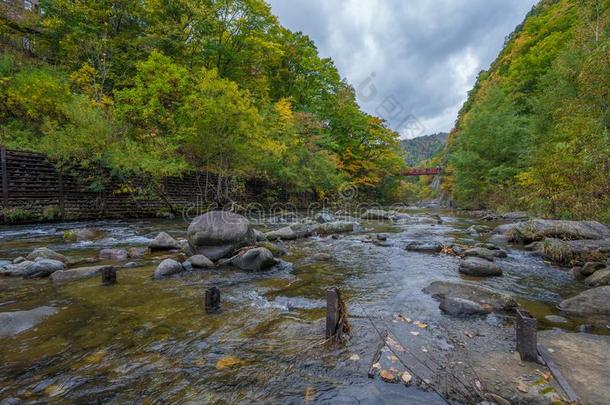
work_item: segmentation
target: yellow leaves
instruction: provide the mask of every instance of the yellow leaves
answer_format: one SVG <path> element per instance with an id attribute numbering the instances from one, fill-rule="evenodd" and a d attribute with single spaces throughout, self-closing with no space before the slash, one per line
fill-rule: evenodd
<path id="1" fill-rule="evenodd" d="M 233 356 L 227 356 L 217 361 L 216 365 L 216 369 L 219 370 L 223 370 L 225 369 L 234 367 L 242 364 L 241 360 Z"/>
<path id="2" fill-rule="evenodd" d="M 317 393 L 314 387 L 307 387 L 305 391 L 305 395 L 304 396 L 305 402 L 314 402 L 316 398 Z"/>
<path id="3" fill-rule="evenodd" d="M 396 373 L 390 370 L 381 370 L 379 374 L 379 375 L 383 381 L 392 383 L 396 382 L 397 378 L 397 377 Z"/>
<path id="4" fill-rule="evenodd" d="M 412 381 L 412 375 L 408 372 L 404 371 L 406 372 L 401 373 L 400 378 L 401 380 L 405 385 L 409 385 Z"/>

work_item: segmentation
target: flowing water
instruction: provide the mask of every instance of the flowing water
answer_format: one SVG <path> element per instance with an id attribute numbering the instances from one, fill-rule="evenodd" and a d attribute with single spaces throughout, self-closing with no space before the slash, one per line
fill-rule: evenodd
<path id="1" fill-rule="evenodd" d="M 0 399 L 10 397 L 33 403 L 63 402 L 214 403 L 296 403 L 319 402 L 346 403 L 445 403 L 433 392 L 414 385 L 390 384 L 366 377 L 371 358 L 380 339 L 376 329 L 394 330 L 399 326 L 391 321 L 397 312 L 431 325 L 430 330 L 422 330 L 420 345 L 442 344 L 432 326 L 446 322 L 436 301 L 421 291 L 433 280 L 459 280 L 458 259 L 448 255 L 431 255 L 406 251 L 404 247 L 409 240 L 473 243 L 478 241 L 464 230 L 476 222 L 442 213 L 443 225 L 365 223 L 367 231 L 336 238 L 315 238 L 287 244 L 289 254 L 284 258 L 295 267 L 255 274 L 231 269 L 194 272 L 155 282 L 151 277 L 157 262 L 152 257 L 138 262 L 140 267 L 118 271 L 118 284 L 103 288 L 98 278 L 58 285 L 45 280 L 0 279 L 0 312 L 27 310 L 42 306 L 56 307 L 60 311 L 35 327 L 14 337 L 0 338 Z M 0 230 L 0 259 L 12 259 L 44 245 L 71 257 L 93 257 L 101 248 L 145 246 L 161 230 L 183 238 L 188 224 L 183 221 L 137 220 L 6 227 Z M 565 269 L 556 268 L 524 251 L 511 250 L 507 259 L 498 260 L 506 275 L 476 282 L 513 294 L 542 321 L 542 327 L 551 327 L 542 320 L 560 300 L 580 291 Z M 325 290 L 334 285 L 342 290 L 350 312 L 352 339 L 345 345 L 324 344 Z M 64 242 L 64 231 L 80 227 L 104 229 L 105 237 L 96 241 Z M 222 308 L 220 314 L 206 314 L 203 309 L 203 291 L 212 285 L 221 288 Z M 386 232 L 389 241 L 379 245 L 367 239 L 374 232 Z M 333 259 L 319 262 L 313 256 L 326 252 Z M 564 328 L 576 327 L 580 320 L 571 320 Z"/>

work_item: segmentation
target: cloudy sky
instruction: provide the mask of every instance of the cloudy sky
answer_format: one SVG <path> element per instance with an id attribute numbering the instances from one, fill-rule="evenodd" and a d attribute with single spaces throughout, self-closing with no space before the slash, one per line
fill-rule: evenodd
<path id="1" fill-rule="evenodd" d="M 502 48 L 505 37 L 514 30 L 537 1 L 531 0 L 268 0 L 283 25 L 294 31 L 301 31 L 309 35 L 316 43 L 322 56 L 333 58 L 341 74 L 357 89 L 360 105 L 368 112 L 386 119 L 405 138 L 443 131 L 450 131 L 459 111 L 480 70 L 487 69 Z"/>

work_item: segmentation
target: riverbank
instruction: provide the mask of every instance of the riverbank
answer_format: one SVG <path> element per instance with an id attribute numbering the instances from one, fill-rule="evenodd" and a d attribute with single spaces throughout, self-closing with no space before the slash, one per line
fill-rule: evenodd
<path id="1" fill-rule="evenodd" d="M 544 403 L 562 392 L 542 365 L 522 363 L 514 351 L 514 324 L 509 310 L 474 316 L 451 316 L 439 311 L 440 300 L 424 291 L 434 282 L 469 284 L 506 294 L 535 315 L 542 329 L 557 329 L 565 335 L 591 324 L 587 316 L 562 314 L 556 305 L 588 289 L 583 283 L 576 281 L 565 267 L 555 266 L 538 255 L 511 244 L 500 246 L 508 255 L 492 259 L 504 276 L 478 279 L 459 273 L 462 261 L 455 251 L 488 241 L 491 229 L 501 223 L 456 216 L 447 211 L 411 210 L 398 217 L 384 219 L 384 212 L 370 212 L 363 218 L 341 217 L 334 219 L 361 224 L 355 231 L 273 242 L 287 251 L 280 259 L 289 264 L 263 272 L 244 271 L 233 266 L 185 272 L 159 280 L 151 278 L 158 265 L 169 256 L 179 260 L 180 252 L 153 252 L 139 258 L 103 259 L 87 265 L 111 265 L 117 268 L 118 284 L 102 288 L 99 276 L 60 284 L 44 279 L 3 278 L 0 290 L 0 311 L 4 313 L 52 307 L 57 313 L 45 315 L 38 324 L 11 336 L 1 338 L 0 395 L 28 402 L 47 400 L 86 401 L 94 398 L 118 402 L 134 400 L 249 402 L 297 402 L 352 401 L 396 403 L 445 403 L 437 393 L 467 403 L 491 393 L 515 402 Z M 188 222 L 181 220 L 141 220 L 137 221 L 108 221 L 16 227 L 0 231 L 0 259 L 13 259 L 45 246 L 75 261 L 98 257 L 102 249 L 146 248 L 163 231 L 179 241 L 187 237 Z M 324 344 L 325 290 L 334 285 L 343 291 L 350 315 L 352 338 L 345 346 Z M 381 367 L 398 375 L 409 369 L 414 378 L 409 385 L 384 382 L 381 377 L 367 378 L 372 357 L 386 329 L 398 344 L 388 343 L 381 359 Z M 255 219 L 256 230 L 274 232 L 298 222 L 314 224 L 297 215 Z M 203 291 L 211 285 L 221 289 L 222 311 L 217 315 L 203 313 Z M 602 322 L 587 330 L 593 333 L 606 340 L 607 327 Z M 68 234 L 77 229 L 99 229 L 85 238 Z M 426 242 L 433 250 L 405 250 L 415 242 Z M 569 360 L 569 367 L 578 367 L 577 360 Z M 604 386 L 594 388 L 603 394 Z"/>

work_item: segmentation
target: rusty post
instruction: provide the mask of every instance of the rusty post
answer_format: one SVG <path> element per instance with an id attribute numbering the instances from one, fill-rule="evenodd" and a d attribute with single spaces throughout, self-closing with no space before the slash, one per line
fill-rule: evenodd
<path id="1" fill-rule="evenodd" d="M 101 275 L 102 273 L 102 284 L 105 286 L 109 286 L 115 284 L 117 280 L 116 271 L 117 270 L 113 267 L 110 266 L 103 269 Z"/>
<path id="2" fill-rule="evenodd" d="M 519 353 L 522 361 L 536 362 L 538 361 L 537 338 L 537 320 L 528 312 L 524 310 L 517 310 L 516 325 L 516 330 L 517 350 Z"/>
<path id="3" fill-rule="evenodd" d="M 2 174 L 1 173 L 2 181 L 2 189 L 3 193 L 2 194 L 3 204 L 5 208 L 9 208 L 9 199 L 8 180 L 7 157 L 7 152 L 4 146 L 0 146 L 0 167 Z"/>
<path id="4" fill-rule="evenodd" d="M 326 326 L 326 339 L 336 336 L 338 330 L 340 315 L 340 291 L 336 288 L 332 288 L 327 291 L 326 295 L 327 303 Z"/>
<path id="5" fill-rule="evenodd" d="M 213 287 L 206 290 L 204 300 L 206 313 L 211 313 L 218 312 L 220 308 L 220 291 L 217 287 Z"/>

